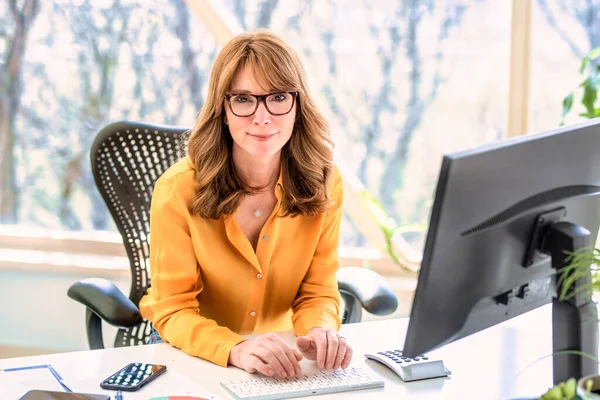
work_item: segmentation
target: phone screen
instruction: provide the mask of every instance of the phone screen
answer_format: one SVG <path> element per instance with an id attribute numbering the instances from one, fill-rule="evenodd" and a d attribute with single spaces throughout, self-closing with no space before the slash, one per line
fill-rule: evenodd
<path id="1" fill-rule="evenodd" d="M 105 389 L 129 391 L 134 391 L 139 389 L 152 380 L 166 371 L 166 366 L 153 364 L 141 363 L 131 363 L 109 377 L 100 383 L 101 388 Z"/>

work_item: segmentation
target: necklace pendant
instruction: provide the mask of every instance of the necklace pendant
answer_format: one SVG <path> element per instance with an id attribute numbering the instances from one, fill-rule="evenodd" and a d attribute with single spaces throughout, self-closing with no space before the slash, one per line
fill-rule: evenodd
<path id="1" fill-rule="evenodd" d="M 254 213 L 255 218 L 256 217 L 260 217 L 262 214 L 260 210 L 256 210 Z"/>

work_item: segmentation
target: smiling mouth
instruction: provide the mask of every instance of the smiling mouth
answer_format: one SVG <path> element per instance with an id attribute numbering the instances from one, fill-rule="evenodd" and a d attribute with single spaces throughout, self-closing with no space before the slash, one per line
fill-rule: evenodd
<path id="1" fill-rule="evenodd" d="M 262 139 L 266 139 L 271 137 L 275 135 L 276 133 L 264 135 L 264 134 L 259 135 L 253 134 L 248 133 L 248 135 L 249 135 L 255 138 Z"/>

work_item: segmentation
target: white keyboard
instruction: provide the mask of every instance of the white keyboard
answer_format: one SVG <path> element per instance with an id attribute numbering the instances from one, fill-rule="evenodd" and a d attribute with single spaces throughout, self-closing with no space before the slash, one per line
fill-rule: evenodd
<path id="1" fill-rule="evenodd" d="M 371 372 L 361 368 L 347 368 L 346 370 L 326 371 L 305 375 L 299 378 L 295 377 L 279 378 L 258 376 L 243 380 L 222 382 L 221 385 L 237 400 L 271 400 L 284 399 L 363 389 L 383 387 L 384 381 Z"/>

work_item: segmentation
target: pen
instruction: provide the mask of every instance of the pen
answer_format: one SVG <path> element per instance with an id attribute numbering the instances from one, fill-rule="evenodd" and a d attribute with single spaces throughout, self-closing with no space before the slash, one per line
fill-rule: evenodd
<path id="1" fill-rule="evenodd" d="M 123 400 L 122 394 L 121 390 L 116 391 L 115 400 Z"/>
<path id="2" fill-rule="evenodd" d="M 49 364 L 47 364 L 47 367 L 51 373 L 57 381 L 63 388 L 66 392 L 71 392 L 72 394 L 72 390 L 65 384 L 64 383 L 62 378 L 54 368 Z"/>

